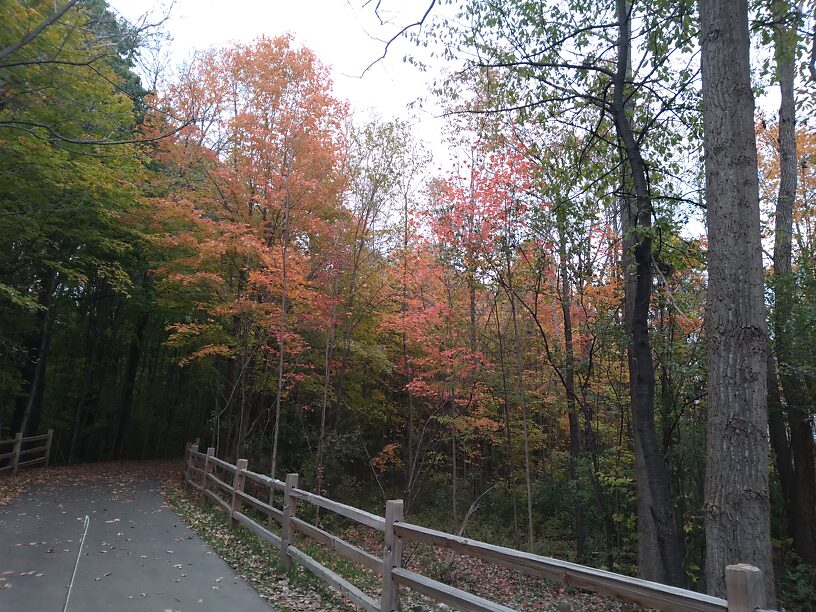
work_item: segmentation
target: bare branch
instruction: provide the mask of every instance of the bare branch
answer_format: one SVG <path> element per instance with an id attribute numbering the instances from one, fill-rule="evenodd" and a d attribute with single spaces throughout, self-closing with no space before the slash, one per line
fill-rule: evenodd
<path id="1" fill-rule="evenodd" d="M 432 0 L 421 19 L 405 26 L 393 36 L 389 40 L 385 41 L 385 46 L 382 55 L 376 59 L 364 69 L 360 76 L 361 78 L 376 64 L 385 58 L 392 43 L 405 34 L 409 30 L 415 27 L 421 28 L 424 23 L 430 14 L 437 0 Z M 379 3 L 378 1 L 377 7 L 379 7 Z"/>

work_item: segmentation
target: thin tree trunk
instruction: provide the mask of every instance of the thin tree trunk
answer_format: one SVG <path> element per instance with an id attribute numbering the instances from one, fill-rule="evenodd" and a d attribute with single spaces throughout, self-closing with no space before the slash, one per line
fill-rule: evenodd
<path id="1" fill-rule="evenodd" d="M 362 213 L 366 216 L 362 219 L 358 218 L 357 225 L 352 246 L 352 265 L 348 290 L 348 297 L 345 310 L 345 316 L 342 328 L 342 341 L 340 345 L 340 356 L 338 370 L 336 374 L 336 385 L 339 399 L 341 397 L 350 351 L 352 335 L 354 328 L 354 321 L 358 284 L 358 277 L 368 235 L 368 213 Z M 333 420 L 339 420 L 339 402 Z"/>
<path id="2" fill-rule="evenodd" d="M 275 421 L 273 437 L 273 448 L 271 458 L 270 475 L 274 480 L 277 470 L 279 433 L 280 427 L 281 404 L 284 382 L 285 346 L 288 280 L 287 261 L 289 236 L 290 198 L 289 176 L 291 163 L 287 163 L 286 173 L 284 179 L 285 186 L 284 211 L 284 224 L 282 240 L 282 278 L 281 301 L 281 315 L 279 327 L 279 356 L 275 405 Z M 272 495 L 272 490 L 270 490 L 270 504 Z"/>
<path id="3" fill-rule="evenodd" d="M 665 574 L 657 537 L 657 531 L 651 511 L 651 496 L 642 445 L 632 426 L 633 449 L 635 462 L 638 550 L 638 563 L 639 575 L 646 579 L 658 582 L 665 582 Z M 624 326 L 627 338 L 631 338 L 634 302 L 637 280 L 634 253 L 636 242 L 637 211 L 630 185 L 624 179 L 622 187 L 621 209 L 622 261 L 624 285 Z M 630 410 L 633 410 L 630 399 Z"/>
<path id="4" fill-rule="evenodd" d="M 580 427 L 575 398 L 575 375 L 571 307 L 571 288 L 569 279 L 566 228 L 566 206 L 563 202 L 558 205 L 557 218 L 559 245 L 559 273 L 561 285 L 560 292 L 563 320 L 565 360 L 564 367 L 564 379 L 570 435 L 568 476 L 575 489 L 574 512 L 574 525 L 576 541 L 576 557 L 579 563 L 586 557 L 586 530 L 583 517 L 583 505 L 579 495 L 581 488 L 576 469 L 581 453 Z"/>
<path id="5" fill-rule="evenodd" d="M 403 369 L 406 380 L 409 413 L 407 443 L 408 449 L 408 460 L 405 491 L 406 505 L 406 514 L 408 514 L 413 496 L 413 485 L 415 478 L 415 464 L 414 433 L 415 411 L 413 395 L 408 385 L 412 380 L 408 358 L 407 335 L 404 328 L 408 311 L 408 255 L 409 219 L 408 196 L 406 191 L 403 195 L 403 242 L 402 299 L 400 309 L 403 318 L 402 323 L 403 329 L 401 334 L 402 346 Z"/>
<path id="6" fill-rule="evenodd" d="M 792 330 L 795 280 L 792 269 L 793 212 L 796 198 L 798 163 L 796 147 L 795 68 L 796 43 L 798 38 L 793 12 L 796 7 L 783 0 L 773 0 L 771 4 L 774 18 L 774 42 L 777 78 L 780 85 L 781 98 L 779 116 L 779 190 L 776 204 L 774 252 L 774 281 L 775 308 L 773 320 L 776 353 L 790 432 L 790 454 L 793 465 L 793 486 L 783 487 L 795 550 L 806 563 L 816 564 L 816 464 L 814 460 L 814 441 L 809 411 L 812 401 L 805 382 L 800 375 L 792 349 L 795 340 Z"/>
<path id="7" fill-rule="evenodd" d="M 522 423 L 524 452 L 525 478 L 527 497 L 528 543 L 528 550 L 532 552 L 535 544 L 534 533 L 532 505 L 531 472 L 529 442 L 528 419 L 523 367 L 522 363 L 520 341 L 514 295 L 511 287 L 511 312 L 514 334 L 514 349 L 519 391 L 519 399 L 522 412 Z"/>
<path id="8" fill-rule="evenodd" d="M 511 434 L 508 391 L 508 383 L 504 357 L 504 343 L 497 301 L 498 295 L 494 297 L 494 306 L 496 318 L 497 336 L 499 344 L 499 360 L 502 379 L 503 407 L 503 412 L 505 436 L 505 478 L 511 490 L 513 511 L 513 524 L 514 544 L 518 544 L 519 537 L 518 518 L 515 471 L 513 467 L 512 457 Z"/>
<path id="9" fill-rule="evenodd" d="M 706 574 L 708 592 L 725 596 L 725 566 L 734 563 L 749 563 L 763 570 L 769 606 L 775 604 L 770 532 L 770 508 L 768 488 L 767 345 L 754 116 L 754 100 L 751 86 L 749 60 L 748 8 L 746 0 L 700 0 L 705 175 L 709 248 L 708 259 L 709 276 L 705 320 L 709 355 L 707 453 L 705 492 Z"/>
<path id="10" fill-rule="evenodd" d="M 37 356 L 37 361 L 33 373 L 33 377 L 19 430 L 26 435 L 35 435 L 39 423 L 45 386 L 45 379 L 49 349 L 52 335 L 51 331 L 54 305 L 47 306 L 42 318 L 42 326 L 40 332 L 40 344 Z"/>
<path id="11" fill-rule="evenodd" d="M 41 317 L 40 341 L 29 391 L 19 428 L 24 435 L 35 434 L 37 431 L 30 431 L 32 424 L 37 426 L 42 408 L 42 401 L 44 394 L 47 359 L 52 335 L 51 330 L 55 306 L 54 301 L 54 294 L 57 284 L 57 271 L 52 271 L 40 297 L 40 302 L 44 307 Z"/>
<path id="12" fill-rule="evenodd" d="M 783 496 L 786 519 L 786 534 L 793 534 L 794 528 L 792 522 L 794 513 L 794 475 L 790 449 L 790 442 L 787 431 L 787 426 L 779 389 L 779 385 L 775 360 L 770 350 L 767 359 L 768 411 L 770 445 L 774 452 L 774 456 Z"/>
<path id="13" fill-rule="evenodd" d="M 101 315 L 100 311 L 102 307 L 101 298 L 97 297 L 97 290 L 93 288 L 89 297 L 90 303 L 88 317 L 88 326 L 86 338 L 85 365 L 83 376 L 83 381 L 75 412 L 72 435 L 69 449 L 68 460 L 69 465 L 75 461 L 78 451 L 80 434 L 87 410 L 88 396 L 93 381 Z"/>
<path id="14" fill-rule="evenodd" d="M 334 348 L 337 308 L 336 304 L 337 286 L 337 274 L 335 270 L 332 285 L 330 319 L 326 334 L 325 362 L 323 391 L 319 435 L 316 457 L 317 483 L 317 493 L 322 495 L 322 485 L 324 473 L 324 452 L 326 421 L 326 414 L 329 401 L 329 392 L 331 380 L 331 367 L 334 356 Z"/>
<path id="15" fill-rule="evenodd" d="M 135 334 L 130 347 L 125 374 L 123 395 L 119 413 L 116 437 L 113 450 L 114 458 L 121 459 L 123 455 L 125 437 L 128 429 L 135 391 L 135 385 L 148 319 L 147 313 L 141 315 L 136 325 Z"/>
<path id="16" fill-rule="evenodd" d="M 452 502 L 453 522 L 454 526 L 458 524 L 457 483 L 457 456 L 456 433 L 456 427 L 455 423 L 452 423 L 451 428 L 451 446 L 452 468 Z"/>
<path id="17" fill-rule="evenodd" d="M 239 407 L 237 428 L 234 424 L 231 428 L 231 433 L 234 438 L 234 443 L 230 441 L 227 451 L 228 455 L 233 457 L 236 462 L 242 455 L 250 419 L 247 414 L 247 373 L 251 372 L 250 363 L 253 359 L 254 351 L 249 350 L 249 317 L 244 313 L 233 315 L 233 334 L 240 339 L 240 358 L 237 362 L 233 359 L 230 364 L 234 374 L 230 396 L 230 402 L 235 389 L 239 388 Z M 238 300 L 243 299 L 248 281 L 246 269 L 248 265 L 247 259 L 243 257 L 243 262 L 236 272 L 236 286 L 234 290 Z M 251 205 L 248 214 L 251 218 Z M 234 408 L 230 413 L 235 413 Z"/>
<path id="18" fill-rule="evenodd" d="M 633 430 L 635 445 L 637 476 L 640 483 L 645 479 L 648 484 L 648 499 L 641 501 L 648 505 L 648 514 L 653 520 L 664 578 L 667 583 L 678 586 L 685 585 L 681 537 L 678 532 L 665 464 L 657 437 L 654 416 L 655 377 L 649 331 L 649 314 L 653 278 L 651 225 L 652 209 L 651 195 L 646 178 L 646 166 L 628 114 L 627 87 L 627 75 L 630 69 L 631 29 L 630 3 L 626 0 L 617 0 L 619 29 L 617 70 L 615 76 L 612 108 L 617 135 L 624 147 L 634 188 L 637 214 L 632 215 L 637 230 L 632 248 L 634 269 L 626 272 L 635 274 L 633 292 L 627 298 L 630 320 L 628 357 Z M 644 508 L 643 513 L 639 513 L 640 523 L 649 523 Z M 647 488 L 639 484 L 639 492 Z M 647 525 L 639 524 L 639 530 Z"/>
<path id="19" fill-rule="evenodd" d="M 445 402 L 445 406 L 449 409 L 451 443 L 452 509 L 454 526 L 458 524 L 457 481 L 458 472 L 457 468 L 456 421 L 458 414 L 456 399 L 455 375 L 452 369 L 450 373 L 447 377 L 448 382 L 447 395 Z M 451 327 L 450 317 L 447 317 L 445 327 L 445 345 L 449 350 L 453 345 L 453 339 Z M 453 305 L 452 289 L 449 283 L 446 286 L 448 313 L 454 312 Z"/>
<path id="20" fill-rule="evenodd" d="M 519 394 L 519 401 L 522 413 L 522 426 L 524 453 L 525 478 L 527 497 L 528 541 L 528 550 L 532 552 L 534 548 L 534 533 L 532 503 L 531 472 L 529 444 L 528 415 L 524 379 L 523 363 L 521 353 L 521 343 L 519 334 L 515 292 L 512 279 L 512 263 L 510 257 L 509 247 L 507 247 L 506 259 L 507 271 L 507 281 L 511 312 L 511 319 L 513 327 L 514 347 L 514 354 Z"/>

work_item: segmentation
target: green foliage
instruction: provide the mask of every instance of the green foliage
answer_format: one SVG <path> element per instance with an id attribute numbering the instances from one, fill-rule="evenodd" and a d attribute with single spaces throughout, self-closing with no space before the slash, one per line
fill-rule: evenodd
<path id="1" fill-rule="evenodd" d="M 816 567 L 803 562 L 793 550 L 793 542 L 790 538 L 773 539 L 776 574 L 777 595 L 781 606 L 785 609 L 807 611 L 816 600 Z"/>

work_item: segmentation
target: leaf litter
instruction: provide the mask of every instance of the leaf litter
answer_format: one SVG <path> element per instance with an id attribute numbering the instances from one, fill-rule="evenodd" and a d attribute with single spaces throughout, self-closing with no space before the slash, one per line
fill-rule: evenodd
<path id="1" fill-rule="evenodd" d="M 277 550 L 261 542 L 253 536 L 239 537 L 229 529 L 223 516 L 212 509 L 204 508 L 181 486 L 182 466 L 179 462 L 150 461 L 78 465 L 26 470 L 14 475 L 0 475 L 0 508 L 35 485 L 66 485 L 101 486 L 102 481 L 117 482 L 117 486 L 108 489 L 112 500 L 127 501 L 131 485 L 145 480 L 146 475 L 162 480 L 165 499 L 189 527 L 215 548 L 217 552 L 273 606 L 294 611 L 339 610 L 355 610 L 354 606 L 299 566 L 287 572 L 276 565 Z M 446 581 L 486 598 L 501 597 L 504 604 L 522 611 L 567 612 L 573 610 L 616 612 L 640 609 L 595 594 L 562 587 L 475 559 L 432 548 L 412 551 L 409 544 L 406 548 L 406 568 Z M 341 534 L 344 539 L 377 555 L 381 554 L 382 543 L 362 529 L 351 528 Z M 428 599 L 403 589 L 401 598 L 406 610 L 438 609 Z M 373 597 L 380 597 L 375 581 L 366 589 Z M 0 577 L 0 589 L 12 588 L 12 583 L 5 577 Z M 22 575 L 44 576 L 34 569 Z M 104 521 L 109 524 L 120 522 L 119 517 Z M 445 576 L 433 575 L 444 567 Z M 31 541 L 31 547 L 44 543 Z M 221 588 L 214 583 L 213 590 Z"/>

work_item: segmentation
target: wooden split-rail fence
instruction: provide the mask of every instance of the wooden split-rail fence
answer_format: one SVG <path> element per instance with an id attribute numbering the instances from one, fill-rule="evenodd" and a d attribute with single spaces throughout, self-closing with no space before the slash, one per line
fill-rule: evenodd
<path id="1" fill-rule="evenodd" d="M 53 430 L 49 429 L 47 433 L 42 435 L 26 437 L 20 432 L 13 438 L 0 441 L 0 472 L 11 470 L 14 474 L 21 468 L 42 463 L 46 468 L 49 464 L 53 435 Z"/>
<path id="2" fill-rule="evenodd" d="M 470 612 L 511 612 L 511 608 L 448 585 L 402 567 L 402 548 L 405 541 L 429 544 L 535 576 L 543 577 L 562 584 L 587 590 L 646 607 L 673 611 L 754 612 L 765 607 L 762 570 L 744 563 L 726 567 L 727 600 L 696 592 L 490 544 L 404 522 L 402 500 L 387 500 L 383 517 L 298 488 L 298 474 L 289 473 L 283 481 L 249 470 L 247 460 L 239 459 L 235 465 L 216 457 L 214 447 L 200 453 L 197 444 L 189 444 L 185 454 L 185 483 L 198 492 L 201 501 L 208 499 L 229 516 L 233 528 L 243 525 L 262 539 L 278 548 L 282 565 L 288 568 L 294 560 L 346 596 L 356 605 L 370 612 L 391 612 L 398 609 L 399 586 L 406 587 L 459 610 Z M 297 508 L 299 501 L 311 504 L 382 533 L 384 541 L 382 557 L 370 553 L 298 517 Z M 347 580 L 308 555 L 295 545 L 295 534 L 302 534 L 331 549 L 338 554 L 375 572 L 381 577 L 381 595 L 378 601 Z M 280 536 L 244 513 L 244 505 L 250 506 L 280 524 Z M 246 489 L 247 480 L 254 482 L 267 492 L 266 501 L 249 494 Z M 272 503 L 273 493 L 282 493 L 282 505 L 276 508 Z"/>

